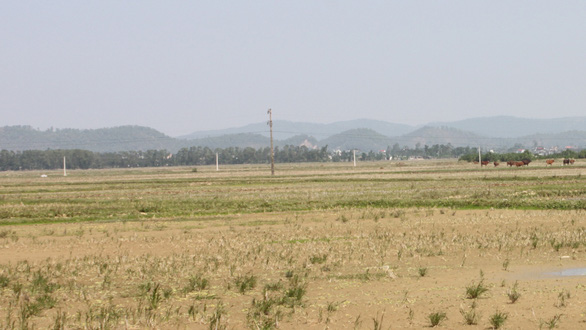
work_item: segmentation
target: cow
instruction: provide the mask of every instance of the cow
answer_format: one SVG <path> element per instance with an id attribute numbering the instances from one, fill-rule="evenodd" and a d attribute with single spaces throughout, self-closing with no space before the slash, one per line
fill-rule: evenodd
<path id="1" fill-rule="evenodd" d="M 570 165 L 573 165 L 575 161 L 574 159 L 570 159 Z"/>
<path id="2" fill-rule="evenodd" d="M 514 165 L 515 165 L 515 161 L 507 161 L 507 165 L 511 167 Z"/>
<path id="3" fill-rule="evenodd" d="M 566 165 L 570 165 L 570 159 L 566 159 L 568 158 L 564 159 L 563 160 L 563 164 L 562 166 Z"/>
<path id="4" fill-rule="evenodd" d="M 517 161 L 516 163 L 515 161 L 515 166 L 518 167 L 524 166 L 526 164 L 522 161 Z"/>
<path id="5" fill-rule="evenodd" d="M 553 159 L 547 159 L 546 162 L 546 166 L 548 165 L 552 166 L 555 160 Z"/>
<path id="6" fill-rule="evenodd" d="M 481 166 L 487 166 L 489 163 L 489 161 L 482 161 L 481 164 Z"/>
<path id="7" fill-rule="evenodd" d="M 500 163 L 495 161 L 495 162 L 492 164 L 496 167 L 500 165 Z"/>
<path id="8" fill-rule="evenodd" d="M 532 160 L 527 159 L 523 159 L 522 161 L 524 164 L 524 165 L 528 166 L 531 161 Z"/>

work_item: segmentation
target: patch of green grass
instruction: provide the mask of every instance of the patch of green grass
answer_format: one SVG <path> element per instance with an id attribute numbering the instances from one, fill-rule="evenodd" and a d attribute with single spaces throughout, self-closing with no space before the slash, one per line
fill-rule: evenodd
<path id="1" fill-rule="evenodd" d="M 433 327 L 439 326 L 441 322 L 447 318 L 446 313 L 444 312 L 433 312 L 428 315 L 428 318 L 430 322 L 430 326 Z"/>
<path id="2" fill-rule="evenodd" d="M 540 320 L 540 329 L 544 327 L 548 329 L 553 329 L 557 327 L 558 327 L 559 324 L 562 316 L 564 315 L 562 314 L 557 314 L 548 320 Z"/>
<path id="3" fill-rule="evenodd" d="M 209 285 L 209 281 L 206 277 L 205 279 L 202 274 L 197 274 L 192 276 L 188 279 L 188 283 L 184 288 L 184 292 L 189 292 L 205 290 Z"/>
<path id="4" fill-rule="evenodd" d="M 465 324 L 470 325 L 477 325 L 479 322 L 481 318 L 481 314 L 477 311 L 476 306 L 476 304 L 473 304 L 471 308 L 467 310 L 461 309 L 460 308 L 460 312 L 464 319 Z"/>
<path id="5" fill-rule="evenodd" d="M 484 279 L 481 279 L 478 283 L 474 284 L 474 283 L 466 287 L 466 298 L 471 299 L 477 299 L 479 298 L 486 293 L 489 289 L 484 283 Z"/>
<path id="6" fill-rule="evenodd" d="M 384 272 L 365 272 L 363 273 L 346 274 L 338 275 L 329 275 L 328 278 L 340 280 L 356 280 L 367 281 L 379 279 L 384 278 L 389 276 L 388 273 Z"/>
<path id="7" fill-rule="evenodd" d="M 585 209 L 586 177 L 573 175 L 539 175 L 545 170 L 537 168 L 520 171 L 509 169 L 498 173 L 515 171 L 515 175 L 489 175 L 494 172 L 463 169 L 448 162 L 445 166 L 389 170 L 389 174 L 396 172 L 401 177 L 381 176 L 377 167 L 355 172 L 340 171 L 339 164 L 327 164 L 319 173 L 311 173 L 311 165 L 300 165 L 296 170 L 306 173 L 283 173 L 278 178 L 238 171 L 231 175 L 217 177 L 210 171 L 199 171 L 197 177 L 176 178 L 177 171 L 173 169 L 144 170 L 108 170 L 80 171 L 63 182 L 39 182 L 23 176 L 10 178 L 0 188 L 0 225 L 34 223 L 60 223 L 111 220 L 132 220 L 153 218 L 177 219 L 250 213 L 356 209 L 373 209 L 372 217 L 377 220 L 385 219 L 386 214 L 373 211 L 377 209 L 392 209 L 391 218 L 403 208 L 420 207 L 459 209 L 485 209 L 489 208 L 579 210 Z M 361 195 L 353 194 L 355 186 L 360 187 Z M 307 191 L 312 191 L 309 199 Z"/>
<path id="8" fill-rule="evenodd" d="M 240 293 L 244 293 L 252 289 L 256 286 L 257 282 L 257 277 L 254 275 L 244 275 L 242 276 L 238 276 L 234 281 L 236 287 Z"/>
<path id="9" fill-rule="evenodd" d="M 490 316 L 489 321 L 493 329 L 500 329 L 504 324 L 508 318 L 508 313 L 502 312 L 497 310 L 494 314 Z"/>

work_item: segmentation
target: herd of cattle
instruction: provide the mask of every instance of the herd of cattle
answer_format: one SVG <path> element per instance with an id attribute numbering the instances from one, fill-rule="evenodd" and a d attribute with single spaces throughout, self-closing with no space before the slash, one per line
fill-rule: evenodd
<path id="1" fill-rule="evenodd" d="M 513 167 L 514 166 L 518 167 L 527 166 L 531 163 L 531 160 L 527 159 L 523 159 L 525 160 L 517 161 L 508 161 L 506 162 L 507 166 Z M 573 165 L 575 161 L 574 159 L 563 159 L 563 161 L 562 166 L 569 165 Z M 546 166 L 548 165 L 552 166 L 555 161 L 554 159 L 547 159 L 546 162 Z M 480 162 L 481 166 L 488 166 L 491 162 L 489 161 L 482 161 Z M 494 161 L 493 164 L 496 167 L 500 165 L 499 161 Z M 474 164 L 479 164 L 479 162 L 475 160 Z"/>

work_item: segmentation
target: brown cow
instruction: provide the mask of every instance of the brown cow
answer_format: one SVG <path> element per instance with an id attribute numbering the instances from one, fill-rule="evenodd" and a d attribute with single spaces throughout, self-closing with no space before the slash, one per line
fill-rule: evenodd
<path id="1" fill-rule="evenodd" d="M 492 164 L 496 167 L 500 165 L 500 163 L 495 161 L 495 162 Z"/>
<path id="2" fill-rule="evenodd" d="M 570 159 L 570 165 L 573 165 L 575 161 L 574 159 Z"/>
<path id="3" fill-rule="evenodd" d="M 526 159 L 525 159 L 521 161 L 525 164 L 524 165 L 528 166 L 531 161 L 532 160 Z"/>
<path id="4" fill-rule="evenodd" d="M 487 166 L 489 163 L 489 161 L 482 161 L 481 164 L 481 166 Z"/>
<path id="5" fill-rule="evenodd" d="M 555 160 L 553 159 L 547 159 L 546 162 L 546 166 L 548 165 L 552 166 Z"/>
<path id="6" fill-rule="evenodd" d="M 514 165 L 515 165 L 515 161 L 507 161 L 507 165 L 511 167 Z"/>
<path id="7" fill-rule="evenodd" d="M 524 166 L 526 164 L 522 161 L 517 161 L 516 163 L 515 161 L 515 166 L 518 167 Z"/>
<path id="8" fill-rule="evenodd" d="M 564 159 L 563 161 L 563 165 L 561 166 L 566 165 L 570 165 L 570 159 Z"/>

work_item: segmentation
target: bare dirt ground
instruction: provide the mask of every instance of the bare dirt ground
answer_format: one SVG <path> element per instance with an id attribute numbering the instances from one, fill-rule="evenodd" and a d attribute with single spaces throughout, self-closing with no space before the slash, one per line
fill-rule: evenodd
<path id="1" fill-rule="evenodd" d="M 586 280 L 584 276 L 562 277 L 551 274 L 565 268 L 586 268 L 586 211 L 570 211 L 413 209 L 341 209 L 339 210 L 218 216 L 192 221 L 150 221 L 71 224 L 52 224 L 2 227 L 0 235 L 0 275 L 7 280 L 0 282 L 0 325 L 6 328 L 25 326 L 32 328 L 60 327 L 65 328 L 224 328 L 233 329 L 271 327 L 286 329 L 353 329 L 424 328 L 433 325 L 429 314 L 438 313 L 440 328 L 495 328 L 491 320 L 500 313 L 505 318 L 501 328 L 512 329 L 552 328 L 569 329 L 586 328 Z M 55 301 L 25 320 L 27 303 L 41 300 L 40 276 L 45 279 L 46 293 Z M 486 288 L 476 300 L 467 296 L 467 287 Z M 253 278 L 255 283 L 241 290 L 243 278 Z M 278 302 L 263 309 L 261 302 Z M 207 286 L 195 280 L 204 278 Z"/>

